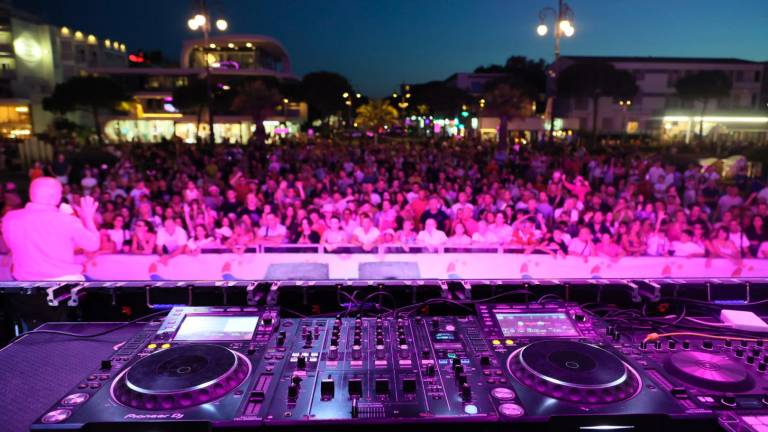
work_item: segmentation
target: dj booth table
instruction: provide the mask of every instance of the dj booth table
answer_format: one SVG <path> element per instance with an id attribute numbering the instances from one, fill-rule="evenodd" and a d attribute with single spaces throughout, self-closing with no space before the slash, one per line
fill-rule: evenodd
<path id="1" fill-rule="evenodd" d="M 101 360 L 109 357 L 113 351 L 114 346 L 129 339 L 143 328 L 145 324 L 134 324 L 99 337 L 85 339 L 53 334 L 33 333 L 26 334 L 15 342 L 0 350 L 0 380 L 2 387 L 0 394 L 0 430 L 8 432 L 25 432 L 36 419 L 60 397 L 80 382 Z M 94 333 L 117 327 L 123 323 L 46 323 L 38 329 L 81 333 Z"/>

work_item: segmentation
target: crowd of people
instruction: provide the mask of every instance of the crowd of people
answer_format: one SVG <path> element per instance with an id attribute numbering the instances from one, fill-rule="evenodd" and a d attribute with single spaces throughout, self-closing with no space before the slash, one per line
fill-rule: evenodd
<path id="1" fill-rule="evenodd" d="M 753 257 L 768 258 L 768 187 L 747 175 L 746 163 L 733 168 L 727 180 L 722 178 L 718 165 L 703 167 L 694 161 L 683 166 L 676 160 L 632 152 L 588 151 L 582 147 L 558 147 L 557 151 L 514 147 L 505 158 L 495 158 L 477 141 L 433 141 L 425 142 L 348 143 L 292 141 L 256 150 L 238 146 L 209 147 L 134 144 L 111 148 L 111 163 L 78 162 L 78 153 L 62 149 L 50 163 L 37 163 L 28 170 L 30 179 L 42 176 L 56 177 L 64 186 L 62 211 L 72 211 L 83 196 L 92 196 L 100 203 L 96 217 L 102 241 L 97 253 L 159 254 L 163 259 L 213 250 L 244 252 L 258 245 L 314 244 L 328 251 L 371 251 L 382 245 L 401 252 L 507 247 L 526 253 L 607 257 L 644 256 L 720 257 L 736 260 Z M 23 204 L 14 184 L 6 183 L 0 195 L 3 214 Z"/>

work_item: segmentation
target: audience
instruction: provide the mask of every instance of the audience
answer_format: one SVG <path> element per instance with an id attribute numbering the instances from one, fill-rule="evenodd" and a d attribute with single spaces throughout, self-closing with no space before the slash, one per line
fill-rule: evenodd
<path id="1" fill-rule="evenodd" d="M 31 179 L 47 171 L 63 184 L 65 201 L 75 207 L 82 196 L 90 195 L 99 201 L 101 244 L 98 253 L 158 254 L 166 260 L 183 253 L 196 254 L 210 250 L 229 250 L 241 253 L 259 245 L 318 244 L 328 251 L 371 251 L 384 244 L 407 252 L 415 248 L 434 252 L 441 248 L 504 247 L 518 252 L 620 259 L 625 256 L 721 257 L 731 259 L 768 258 L 768 186 L 743 176 L 733 183 L 717 174 L 718 169 L 687 162 L 679 167 L 652 156 L 624 152 L 591 154 L 581 147 L 567 147 L 552 150 L 514 149 L 506 160 L 494 160 L 475 142 L 450 141 L 366 143 L 289 142 L 256 150 L 232 146 L 205 148 L 134 144 L 109 149 L 117 161 L 99 166 L 74 163 L 76 153 L 59 151 L 49 167 L 37 161 L 28 172 Z M 2 214 L 23 204 L 12 182 L 0 186 Z"/>

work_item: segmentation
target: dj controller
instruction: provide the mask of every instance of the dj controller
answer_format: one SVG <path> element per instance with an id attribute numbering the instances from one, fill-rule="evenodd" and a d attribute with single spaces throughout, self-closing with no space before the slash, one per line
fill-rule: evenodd
<path id="1" fill-rule="evenodd" d="M 234 307 L 175 306 L 164 318 L 152 322 L 120 346 L 38 418 L 31 428 L 35 431 L 84 430 L 325 430 L 470 428 L 474 430 L 617 430 L 768 431 L 768 349 L 763 336 L 711 326 L 711 331 L 654 331 L 660 321 L 644 313 L 615 311 L 600 315 L 597 308 L 566 301 L 542 301 L 474 304 L 472 313 L 436 316 L 390 310 L 376 315 L 345 311 L 335 316 L 283 317 L 279 308 L 268 306 Z"/>

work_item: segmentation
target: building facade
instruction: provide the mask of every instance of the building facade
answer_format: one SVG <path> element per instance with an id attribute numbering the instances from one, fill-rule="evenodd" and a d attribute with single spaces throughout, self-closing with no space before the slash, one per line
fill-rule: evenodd
<path id="1" fill-rule="evenodd" d="M 98 38 L 94 35 L 66 27 L 53 26 L 28 13 L 14 8 L 7 2 L 0 2 L 0 137 L 25 138 L 45 130 L 52 118 L 51 114 L 42 109 L 42 99 L 51 94 L 56 84 L 81 73 L 88 67 L 126 65 L 126 46 L 118 41 Z"/>
<path id="2" fill-rule="evenodd" d="M 210 131 L 207 107 L 196 113 L 182 112 L 173 105 L 173 93 L 175 88 L 185 86 L 194 80 L 204 80 L 209 73 L 210 89 L 217 100 L 231 100 L 235 95 L 236 90 L 248 81 L 256 79 L 268 79 L 282 82 L 295 80 L 287 51 L 278 41 L 265 35 L 214 35 L 206 40 L 200 39 L 185 41 L 181 50 L 180 67 L 88 67 L 87 72 L 95 75 L 108 76 L 119 82 L 134 98 L 134 104 L 127 114 L 109 116 L 104 126 L 105 137 L 111 141 L 134 141 L 155 142 L 176 137 L 188 143 L 209 139 Z M 256 129 L 252 119 L 246 115 L 231 112 L 219 103 L 214 112 L 214 135 L 217 142 L 232 143 L 246 143 Z M 267 135 L 280 135 L 296 133 L 307 117 L 307 104 L 300 101 L 284 99 L 275 107 L 274 114 L 263 122 Z"/>
<path id="3" fill-rule="evenodd" d="M 726 141 L 768 142 L 768 112 L 765 104 L 766 64 L 747 60 L 720 58 L 605 57 L 562 56 L 552 67 L 556 74 L 578 61 L 597 61 L 611 63 L 618 69 L 630 72 L 635 78 L 639 93 L 630 101 L 618 101 L 605 97 L 599 99 L 597 127 L 601 134 L 639 134 L 655 136 L 665 141 L 690 142 L 703 124 L 704 135 L 708 138 Z M 732 89 L 728 97 L 707 102 L 705 108 L 702 103 L 683 100 L 676 94 L 675 84 L 680 78 L 695 72 L 712 70 L 724 72 L 732 81 Z M 574 120 L 580 130 L 592 130 L 592 101 L 587 98 L 558 98 L 557 116 Z"/>

